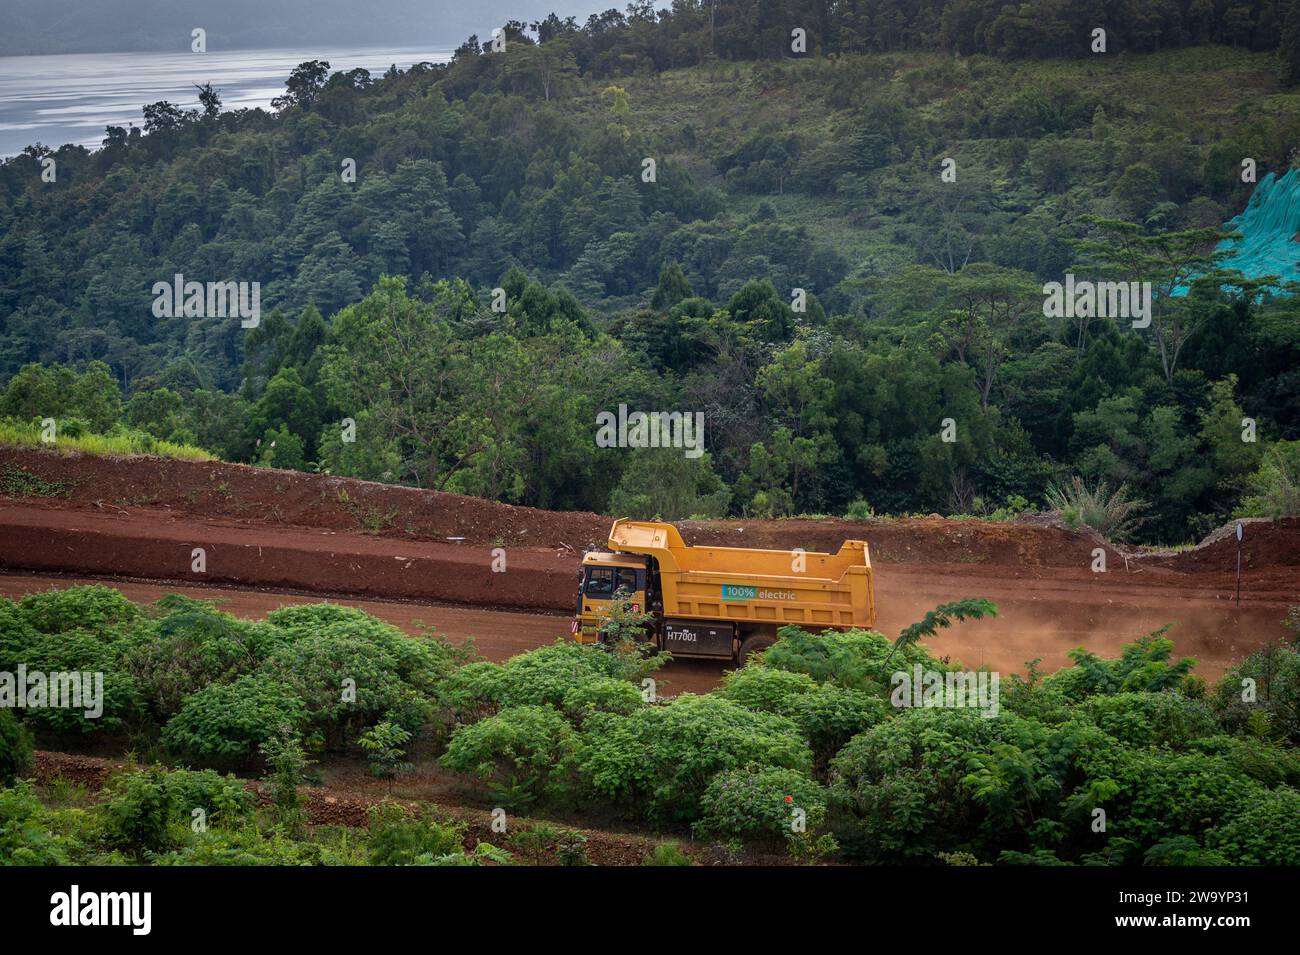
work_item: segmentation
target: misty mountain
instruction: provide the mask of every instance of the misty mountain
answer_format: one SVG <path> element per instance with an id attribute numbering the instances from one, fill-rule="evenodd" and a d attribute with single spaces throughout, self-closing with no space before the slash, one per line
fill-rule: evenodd
<path id="1" fill-rule="evenodd" d="M 445 0 L 276 0 L 89 0 L 0 0 L 0 56 L 80 52 L 189 51 L 191 31 L 197 26 L 207 30 L 208 51 L 313 46 L 418 45 L 455 46 L 472 33 L 487 38 L 493 28 L 510 19 L 532 22 L 552 12 L 584 21 L 588 15 L 615 4 L 598 0 L 478 0 L 472 4 Z"/>

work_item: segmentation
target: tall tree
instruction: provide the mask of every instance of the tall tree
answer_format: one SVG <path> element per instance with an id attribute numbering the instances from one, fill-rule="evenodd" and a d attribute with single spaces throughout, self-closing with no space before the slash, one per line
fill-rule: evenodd
<path id="1" fill-rule="evenodd" d="M 294 106 L 309 108 L 325 85 L 330 65 L 328 61 L 318 60 L 310 60 L 302 63 L 295 67 L 287 81 L 285 94 L 272 100 L 272 107 L 278 111 L 283 111 Z"/>
<path id="2" fill-rule="evenodd" d="M 201 85 L 194 84 L 195 88 L 199 90 L 198 98 L 201 105 L 204 118 L 214 118 L 220 113 L 222 102 L 218 91 L 213 88 L 212 84 L 209 82 Z"/>
<path id="3" fill-rule="evenodd" d="M 1073 243 L 1081 259 L 1080 270 L 1086 270 L 1108 282 L 1149 282 L 1151 286 L 1151 328 L 1166 379 L 1172 381 L 1182 350 L 1210 313 L 1194 297 L 1182 294 L 1195 280 L 1215 284 L 1240 283 L 1241 274 L 1224 272 L 1217 266 L 1232 253 L 1216 248 L 1219 242 L 1236 234 L 1216 228 L 1197 228 L 1173 232 L 1149 233 L 1136 223 L 1085 215 L 1081 220 L 1095 227 L 1102 237 L 1077 240 Z"/>

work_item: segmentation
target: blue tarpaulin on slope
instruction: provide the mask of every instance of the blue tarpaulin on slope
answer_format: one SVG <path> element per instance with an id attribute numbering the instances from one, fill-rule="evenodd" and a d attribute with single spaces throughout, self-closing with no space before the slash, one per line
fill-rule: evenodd
<path id="1" fill-rule="evenodd" d="M 1221 267 L 1240 270 L 1247 278 L 1278 274 L 1282 282 L 1300 281 L 1300 168 L 1294 168 L 1279 178 L 1271 171 L 1259 182 L 1243 212 L 1226 223 L 1225 228 L 1242 234 L 1241 240 L 1226 240 L 1216 247 L 1220 250 L 1230 250 L 1233 254 L 1222 261 Z M 1173 295 L 1186 295 L 1187 288 L 1181 287 L 1173 291 Z"/>

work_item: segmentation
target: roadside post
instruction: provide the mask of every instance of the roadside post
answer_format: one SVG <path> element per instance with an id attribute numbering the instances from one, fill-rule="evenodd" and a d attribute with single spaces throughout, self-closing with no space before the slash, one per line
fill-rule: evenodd
<path id="1" fill-rule="evenodd" d="M 1237 552 L 1236 598 L 1236 605 L 1240 607 L 1241 577 L 1241 557 L 1243 534 L 1243 526 L 1239 521 L 1236 526 Z"/>

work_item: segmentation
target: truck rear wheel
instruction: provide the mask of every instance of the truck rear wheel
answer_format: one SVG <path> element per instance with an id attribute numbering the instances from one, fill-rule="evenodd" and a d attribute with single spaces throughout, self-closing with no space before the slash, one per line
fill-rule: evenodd
<path id="1" fill-rule="evenodd" d="M 774 633 L 759 632 L 748 635 L 741 643 L 737 658 L 738 666 L 743 667 L 751 654 L 763 651 L 774 645 L 777 639 Z"/>

